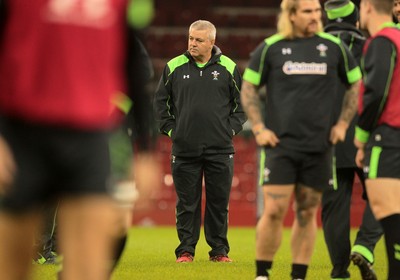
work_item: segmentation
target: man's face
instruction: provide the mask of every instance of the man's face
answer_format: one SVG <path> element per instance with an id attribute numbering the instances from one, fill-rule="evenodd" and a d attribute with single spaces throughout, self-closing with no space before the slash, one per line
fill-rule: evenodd
<path id="1" fill-rule="evenodd" d="M 293 25 L 296 36 L 301 37 L 308 37 L 313 36 L 317 31 L 318 33 L 319 24 L 321 20 L 321 8 L 319 0 L 299 0 L 298 4 L 298 8 L 296 12 L 290 15 L 290 19 Z"/>
<path id="2" fill-rule="evenodd" d="M 394 0 L 393 7 L 393 13 L 398 22 L 400 23 L 400 0 Z"/>
<path id="3" fill-rule="evenodd" d="M 192 29 L 189 33 L 188 45 L 188 49 L 192 57 L 198 62 L 203 63 L 207 62 L 209 58 L 211 55 L 212 48 L 214 44 L 214 40 L 209 39 L 209 31 L 207 30 L 200 30 Z"/>

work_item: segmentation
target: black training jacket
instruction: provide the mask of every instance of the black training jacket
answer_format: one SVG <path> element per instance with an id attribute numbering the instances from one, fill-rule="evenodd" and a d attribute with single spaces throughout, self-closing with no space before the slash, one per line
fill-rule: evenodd
<path id="1" fill-rule="evenodd" d="M 334 22 L 326 25 L 324 31 L 333 35 L 339 38 L 347 45 L 358 64 L 360 64 L 363 49 L 366 39 L 360 31 L 352 24 L 344 22 Z M 345 140 L 344 142 L 340 142 L 335 146 L 336 164 L 336 168 L 352 168 L 356 167 L 355 158 L 357 150 L 353 143 L 354 137 L 355 123 L 356 125 L 358 119 L 357 114 L 353 119 L 347 131 Z M 336 117 L 338 118 L 340 114 L 342 106 L 344 94 L 346 91 L 346 85 L 339 86 L 339 92 L 336 105 Z"/>
<path id="2" fill-rule="evenodd" d="M 171 137 L 173 142 L 172 154 L 177 156 L 194 157 L 204 154 L 223 153 L 234 153 L 232 137 L 241 131 L 246 118 L 240 103 L 241 76 L 236 64 L 230 59 L 222 54 L 219 48 L 214 46 L 212 52 L 212 56 L 208 63 L 202 67 L 198 66 L 191 55 L 187 52 L 170 60 L 165 67 L 155 95 L 154 106 L 160 132 Z"/>

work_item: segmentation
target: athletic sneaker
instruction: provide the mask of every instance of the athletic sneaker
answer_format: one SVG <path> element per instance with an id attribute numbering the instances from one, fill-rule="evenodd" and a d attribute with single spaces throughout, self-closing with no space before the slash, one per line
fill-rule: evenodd
<path id="1" fill-rule="evenodd" d="M 194 257 L 191 253 L 187 252 L 182 253 L 176 260 L 176 263 L 186 263 L 193 262 Z"/>
<path id="2" fill-rule="evenodd" d="M 257 280 L 268 280 L 268 277 L 266 276 L 258 276 L 254 279 Z"/>
<path id="3" fill-rule="evenodd" d="M 353 264 L 358 266 L 363 280 L 377 280 L 377 277 L 373 268 L 372 264 L 367 260 L 360 254 L 356 252 L 352 252 L 350 256 L 350 260 L 354 263 Z"/>
<path id="4" fill-rule="evenodd" d="M 232 258 L 231 260 L 227 255 L 215 255 L 217 256 L 213 256 L 209 258 L 210 261 L 217 262 L 230 262 L 228 263 L 232 262 Z"/>

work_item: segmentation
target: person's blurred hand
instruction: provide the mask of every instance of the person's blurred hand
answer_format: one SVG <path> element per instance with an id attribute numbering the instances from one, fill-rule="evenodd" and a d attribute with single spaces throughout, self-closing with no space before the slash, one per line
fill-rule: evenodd
<path id="1" fill-rule="evenodd" d="M 347 129 L 349 125 L 344 121 L 339 120 L 338 123 L 331 128 L 330 137 L 330 139 L 331 143 L 335 145 L 336 144 L 339 142 L 343 142 L 345 140 L 346 134 Z"/>
<path id="2" fill-rule="evenodd" d="M 365 156 L 364 151 L 365 143 L 364 143 L 360 141 L 356 138 L 354 138 L 354 144 L 357 149 L 358 149 L 357 152 L 355 160 L 356 164 L 359 168 L 361 168 L 363 167 L 363 163 L 364 157 Z"/>
<path id="3" fill-rule="evenodd" d="M 264 128 L 260 131 L 256 133 L 255 132 L 255 137 L 256 141 L 259 146 L 269 146 L 274 147 L 280 142 L 278 138 L 274 132 L 272 130 Z"/>
<path id="4" fill-rule="evenodd" d="M 355 160 L 357 167 L 362 168 L 363 168 L 364 153 L 364 149 L 358 149 L 357 151 Z"/>

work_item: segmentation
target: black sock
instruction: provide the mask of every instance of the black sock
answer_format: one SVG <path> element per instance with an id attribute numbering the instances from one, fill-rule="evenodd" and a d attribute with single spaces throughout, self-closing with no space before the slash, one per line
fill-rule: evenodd
<path id="1" fill-rule="evenodd" d="M 396 214 L 389 216 L 382 219 L 380 221 L 384 231 L 385 242 L 389 268 L 388 275 L 388 280 L 400 279 L 400 214 Z"/>
<path id="2" fill-rule="evenodd" d="M 272 267 L 272 261 L 270 261 L 256 260 L 256 270 L 257 275 L 255 276 L 269 276 L 269 271 Z"/>
<path id="3" fill-rule="evenodd" d="M 292 270 L 291 275 L 292 279 L 305 279 L 308 267 L 308 265 L 302 264 L 292 264 Z"/>
<path id="4" fill-rule="evenodd" d="M 117 264 L 121 257 L 125 247 L 127 239 L 127 235 L 124 235 L 117 240 L 116 243 L 114 251 L 114 255 L 112 261 L 112 271 L 114 270 Z"/>

